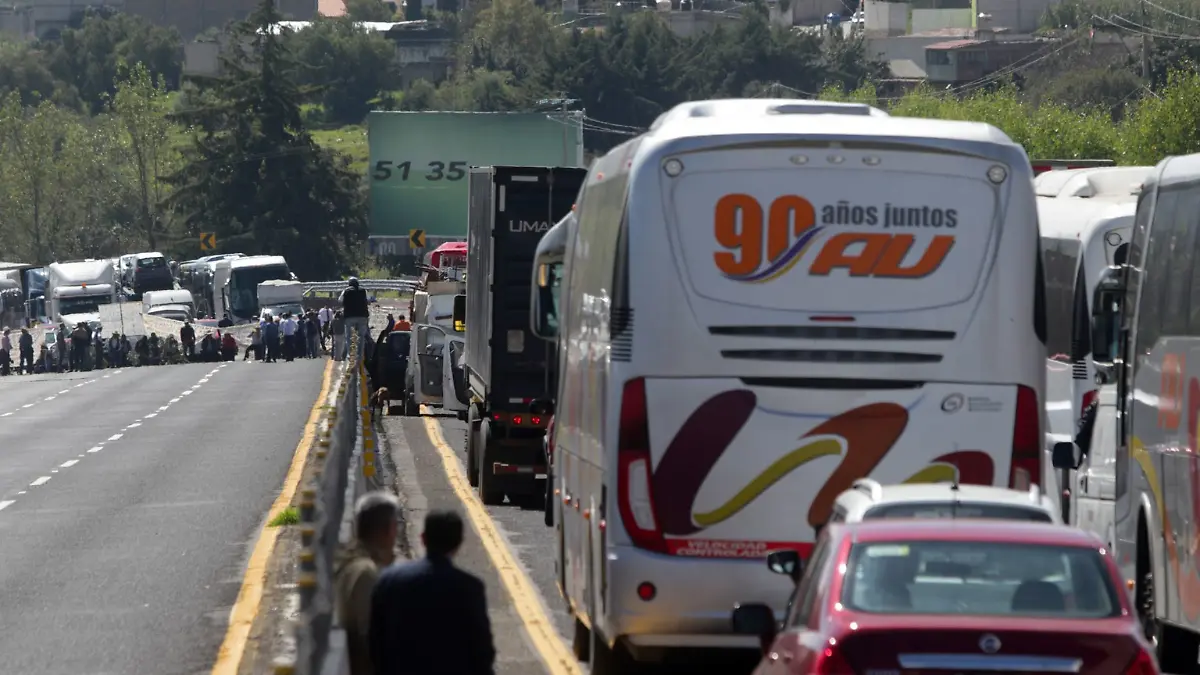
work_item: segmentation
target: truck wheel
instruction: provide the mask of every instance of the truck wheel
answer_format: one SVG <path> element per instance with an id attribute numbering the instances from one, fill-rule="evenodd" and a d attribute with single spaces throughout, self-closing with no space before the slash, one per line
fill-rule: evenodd
<path id="1" fill-rule="evenodd" d="M 490 438 L 489 425 L 485 422 L 481 422 L 479 428 L 479 434 L 477 439 L 478 489 L 480 499 L 486 505 L 498 505 L 503 503 L 505 493 L 495 487 L 497 481 L 491 470 L 492 457 L 489 451 L 489 442 Z"/>
<path id="2" fill-rule="evenodd" d="M 468 423 L 466 435 L 467 469 L 468 484 L 472 487 L 478 487 L 479 481 L 479 472 L 477 452 L 477 436 L 479 432 L 479 423 L 475 418 L 475 410 L 473 406 L 468 413 Z"/>

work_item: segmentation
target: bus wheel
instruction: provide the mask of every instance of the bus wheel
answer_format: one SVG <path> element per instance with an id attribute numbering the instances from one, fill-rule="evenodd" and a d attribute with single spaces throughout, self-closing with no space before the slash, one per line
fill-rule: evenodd
<path id="1" fill-rule="evenodd" d="M 589 651 L 591 636 L 591 632 L 578 617 L 574 617 L 574 626 L 572 644 L 572 652 L 576 659 L 585 663 L 589 660 Z"/>

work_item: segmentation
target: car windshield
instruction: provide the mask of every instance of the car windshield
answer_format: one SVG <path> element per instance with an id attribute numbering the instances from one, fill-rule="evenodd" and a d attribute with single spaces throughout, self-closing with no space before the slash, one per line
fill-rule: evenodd
<path id="1" fill-rule="evenodd" d="M 916 518 L 927 519 L 990 519 L 1044 522 L 1054 522 L 1051 517 L 1045 510 L 1022 507 L 992 504 L 972 503 L 928 502 L 930 503 L 902 503 L 878 506 L 867 511 L 863 516 L 863 520 Z"/>
<path id="2" fill-rule="evenodd" d="M 986 616 L 1029 616 L 1075 618 L 1097 618 L 1117 616 L 1121 609 L 1113 584 L 1098 550 L 1092 548 L 979 541 L 906 541 L 856 544 L 851 550 L 841 602 L 850 608 L 862 612 L 886 614 L 940 614 Z"/>

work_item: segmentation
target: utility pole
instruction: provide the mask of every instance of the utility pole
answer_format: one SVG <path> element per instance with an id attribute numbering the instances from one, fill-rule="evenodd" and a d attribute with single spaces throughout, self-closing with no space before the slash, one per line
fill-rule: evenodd
<path id="1" fill-rule="evenodd" d="M 1146 1 L 1142 0 L 1141 4 L 1143 33 L 1142 34 L 1142 76 L 1148 86 L 1151 80 L 1150 65 L 1151 42 L 1148 33 Z"/>

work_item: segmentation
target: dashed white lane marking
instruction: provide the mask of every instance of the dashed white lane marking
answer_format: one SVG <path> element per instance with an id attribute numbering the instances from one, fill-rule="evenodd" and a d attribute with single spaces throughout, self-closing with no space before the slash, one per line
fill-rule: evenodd
<path id="1" fill-rule="evenodd" d="M 56 468 L 50 470 L 50 475 L 41 476 L 30 483 L 28 487 L 38 487 L 44 485 L 50 481 L 53 475 L 59 473 L 61 469 L 71 468 L 80 462 L 88 453 L 92 454 L 100 452 L 107 442 L 117 441 L 123 438 L 125 431 L 142 426 L 144 419 L 150 419 L 169 409 L 171 405 L 180 401 L 183 396 L 187 396 L 200 387 L 203 382 L 207 382 L 212 375 L 218 372 L 223 365 L 212 371 L 204 378 L 190 389 L 182 393 L 180 397 L 173 398 L 165 405 L 160 407 L 154 412 L 137 419 L 117 433 L 108 438 L 107 441 L 98 443 L 83 453 L 79 454 L 77 458 L 65 461 Z M 0 511 L 15 503 L 14 499 L 0 501 Z M 46 397 L 44 401 L 50 401 L 71 390 L 67 389 L 62 391 L 57 395 Z M 94 379 L 75 385 L 76 388 L 98 381 Z M 0 417 L 7 417 L 18 411 L 0 414 Z M 111 375 L 121 374 L 120 370 L 112 371 Z M 26 404 L 21 408 L 29 408 L 35 404 Z M 28 491 L 22 490 L 17 495 L 25 495 Z M 101 379 L 110 377 L 106 375 Z"/>
<path id="2" fill-rule="evenodd" d="M 38 401 L 23 405 L 19 408 L 12 411 L 0 414 L 0 417 L 8 417 L 17 412 L 33 407 L 37 403 L 55 401 L 58 397 L 69 393 L 72 388 L 79 388 L 122 373 L 123 371 L 119 369 L 105 374 L 105 375 L 78 383 L 59 391 L 57 394 L 48 396 Z"/>

